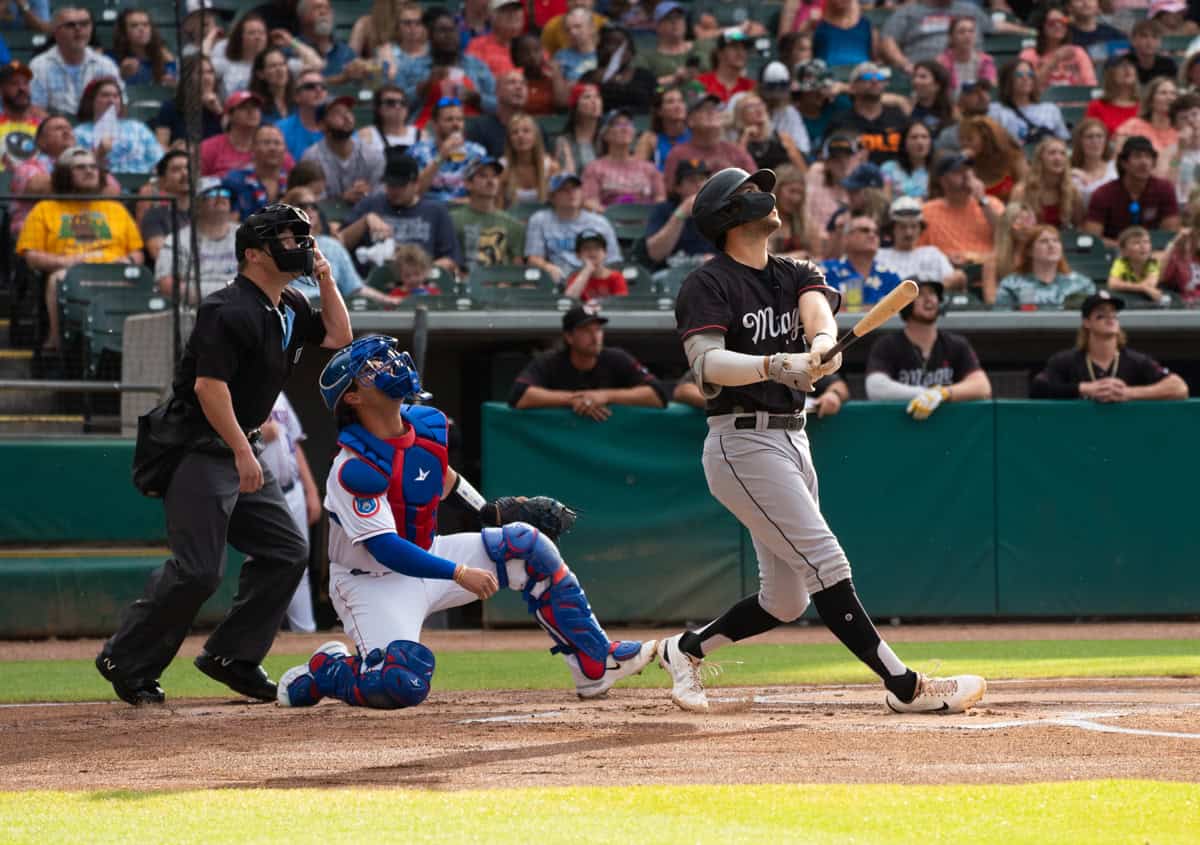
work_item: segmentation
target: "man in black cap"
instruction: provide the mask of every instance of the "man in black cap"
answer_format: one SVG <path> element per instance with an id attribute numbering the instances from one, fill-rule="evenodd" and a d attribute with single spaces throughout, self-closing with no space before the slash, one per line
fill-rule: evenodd
<path id="1" fill-rule="evenodd" d="M 384 152 L 380 147 L 364 145 L 355 132 L 354 97 L 341 95 L 318 106 L 316 116 L 325 137 L 304 151 L 303 160 L 318 162 L 325 175 L 325 197 L 339 198 L 352 206 L 372 191 L 382 177 L 385 164 Z"/>
<path id="2" fill-rule="evenodd" d="M 565 313 L 562 322 L 564 346 L 546 355 L 537 357 L 517 376 L 508 399 L 510 406 L 520 409 L 556 407 L 568 407 L 577 414 L 601 422 L 611 417 L 610 405 L 631 405 L 663 408 L 668 402 L 668 389 L 643 365 L 622 349 L 604 347 L 604 326 L 608 321 L 594 306 L 576 305 Z"/>
<path id="3" fill-rule="evenodd" d="M 356 204 L 347 218 L 340 236 L 344 245 L 352 250 L 362 242 L 371 243 L 393 238 L 397 245 L 410 243 L 418 245 L 434 258 L 434 263 L 455 274 L 462 263 L 461 253 L 450 216 L 445 204 L 422 198 L 418 190 L 419 165 L 416 160 L 405 154 L 389 151 L 383 177 L 384 189 L 371 194 Z"/>
<path id="4" fill-rule="evenodd" d="M 1171 183 L 1153 175 L 1158 159 L 1158 154 L 1152 142 L 1144 136 L 1134 135 L 1125 140 L 1117 159 L 1118 179 L 1103 184 L 1093 193 L 1089 203 L 1084 229 L 1093 235 L 1102 236 L 1106 244 L 1115 248 L 1121 231 L 1131 226 L 1140 226 L 1152 230 L 1179 231 L 1180 215 L 1176 194 Z"/>
<path id="5" fill-rule="evenodd" d="M 672 256 L 690 256 L 698 259 L 712 254 L 714 248 L 700 233 L 691 217 L 692 205 L 700 188 L 712 173 L 706 161 L 692 159 L 679 162 L 676 171 L 676 181 L 670 192 L 667 200 L 654 206 L 647 220 L 645 247 L 647 254 L 655 264 L 662 264 Z"/>
<path id="6" fill-rule="evenodd" d="M 960 128 L 963 121 L 976 117 L 991 116 L 1009 131 L 1002 109 L 993 109 L 991 98 L 991 83 L 986 79 L 977 79 L 972 81 L 962 83 L 958 92 L 957 107 L 960 121 L 949 124 L 938 133 L 934 147 L 935 151 L 948 151 L 961 152 Z"/>
<path id="7" fill-rule="evenodd" d="M 1103 403 L 1123 402 L 1137 400 L 1180 400 L 1188 398 L 1188 387 L 1182 378 L 1147 355 L 1128 348 L 1126 336 L 1120 327 L 1118 315 L 1125 302 L 1104 289 L 1087 297 L 1081 307 L 1082 319 L 1075 348 L 1058 352 L 1049 359 L 1045 369 L 1035 377 L 1031 385 L 1031 397 L 1047 399 L 1075 399 L 1084 398 Z"/>
<path id="8" fill-rule="evenodd" d="M 302 209 L 274 203 L 247 218 L 236 233 L 237 277 L 200 303 L 195 324 L 175 373 L 171 399 L 140 422 L 135 479 L 143 475 L 145 453 L 166 438 L 182 452 L 166 485 L 143 491 L 162 494 L 172 557 L 148 578 L 143 596 L 124 610 L 119 628 L 96 657 L 96 667 L 121 699 L 134 706 L 165 701 L 158 680 L 179 649 L 198 610 L 221 583 L 227 542 L 247 556 L 231 610 L 208 638 L 194 664 L 201 672 L 251 698 L 274 701 L 277 688 L 260 664 L 271 646 L 307 561 L 307 543 L 294 524 L 278 480 L 259 460 L 262 432 L 276 398 L 307 344 L 337 349 L 353 341 L 349 317 L 328 263 L 312 239 L 310 221 Z M 315 310 L 290 283 L 303 273 L 317 278 L 322 306 Z"/>
<path id="9" fill-rule="evenodd" d="M 0 66 L 0 142 L 3 146 L 0 150 L 0 171 L 30 159 L 35 153 L 34 137 L 38 126 L 46 116 L 46 111 L 32 105 L 31 94 L 32 73 L 27 66 L 17 59 Z"/>

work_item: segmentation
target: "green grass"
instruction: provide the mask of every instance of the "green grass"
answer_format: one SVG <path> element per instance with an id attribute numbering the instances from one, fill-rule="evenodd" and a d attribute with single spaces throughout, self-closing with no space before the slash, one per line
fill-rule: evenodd
<path id="1" fill-rule="evenodd" d="M 897 653 L 917 669 L 948 674 L 973 671 L 990 679 L 1024 678 L 1200 675 L 1200 640 L 1068 640 L 984 642 L 906 643 L 895 646 Z M 875 677 L 838 643 L 790 645 L 745 645 L 726 648 L 715 657 L 725 671 L 708 683 L 712 686 L 762 686 L 766 685 L 866 683 Z M 447 652 L 437 655 L 434 690 L 565 688 L 570 682 L 561 661 L 544 650 L 484 652 Z M 0 702 L 112 700 L 114 694 L 89 661 L 0 661 Z M 171 697 L 228 697 L 229 691 L 197 672 L 188 660 L 176 660 L 162 677 L 163 686 Z M 272 655 L 265 664 L 274 677 L 306 659 L 308 655 Z M 624 683 L 641 687 L 665 687 L 666 675 L 653 668 Z"/>
<path id="2" fill-rule="evenodd" d="M 1139 780 L 1062 783 L 985 786 L 793 785 L 577 788 L 444 792 L 384 790 L 219 790 L 166 793 L 118 792 L 68 793 L 62 792 L 0 793 L 0 843 L 102 843 L 144 841 L 191 843 L 313 842 L 486 843 L 490 845 L 552 845 L 558 843 L 886 843 L 890 845 L 1053 843 L 1194 843 L 1200 808 L 1200 786 Z"/>

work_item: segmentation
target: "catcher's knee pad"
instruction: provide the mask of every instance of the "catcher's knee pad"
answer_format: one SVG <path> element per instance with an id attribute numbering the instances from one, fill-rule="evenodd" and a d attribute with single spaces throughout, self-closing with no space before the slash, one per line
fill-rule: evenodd
<path id="1" fill-rule="evenodd" d="M 518 559 L 524 561 L 529 583 L 540 581 L 553 575 L 565 566 L 557 546 L 533 526 L 522 522 L 513 522 L 500 527 L 484 528 L 481 533 L 485 548 L 490 558 L 496 565 L 498 580 L 501 588 L 509 588 L 509 579 L 506 565 L 508 561 Z M 514 584 L 514 589 L 521 588 Z"/>
<path id="2" fill-rule="evenodd" d="M 354 704 L 377 709 L 397 709 L 415 706 L 423 702 L 430 692 L 430 682 L 435 666 L 435 657 L 427 647 L 414 641 L 396 640 L 389 644 L 385 650 L 374 649 L 363 659 L 363 670 L 357 679 Z"/>

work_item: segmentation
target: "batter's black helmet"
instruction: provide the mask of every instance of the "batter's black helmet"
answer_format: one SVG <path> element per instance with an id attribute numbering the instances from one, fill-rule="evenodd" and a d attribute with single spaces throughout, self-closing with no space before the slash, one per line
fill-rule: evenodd
<path id="1" fill-rule="evenodd" d="M 726 168 L 711 176 L 700 189 L 693 204 L 692 215 L 700 232 L 718 247 L 722 249 L 725 233 L 734 227 L 766 217 L 775 206 L 775 198 L 771 193 L 777 180 L 773 170 L 761 169 L 751 174 L 739 168 Z M 738 189 L 748 182 L 755 184 L 762 192 L 738 194 Z"/>

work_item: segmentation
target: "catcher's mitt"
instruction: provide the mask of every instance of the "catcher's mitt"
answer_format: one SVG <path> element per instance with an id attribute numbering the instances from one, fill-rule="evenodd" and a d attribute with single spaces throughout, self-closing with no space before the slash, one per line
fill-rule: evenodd
<path id="1" fill-rule="evenodd" d="M 545 496 L 527 497 L 506 496 L 486 503 L 480 512 L 481 523 L 490 526 L 499 526 L 514 522 L 524 522 L 533 526 L 554 541 L 571 529 L 577 519 L 577 512 L 556 499 Z"/>

